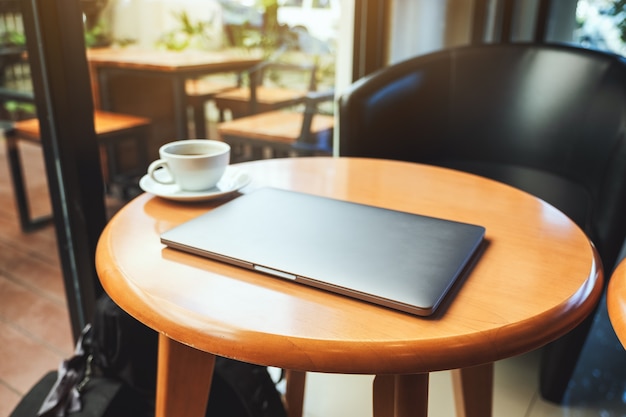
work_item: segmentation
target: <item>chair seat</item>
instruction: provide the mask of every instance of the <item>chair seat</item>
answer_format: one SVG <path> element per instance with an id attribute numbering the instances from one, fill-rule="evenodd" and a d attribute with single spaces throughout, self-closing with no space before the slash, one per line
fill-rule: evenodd
<path id="1" fill-rule="evenodd" d="M 218 94 L 214 96 L 215 103 L 221 114 L 221 120 L 224 120 L 223 113 L 225 109 L 229 109 L 232 113 L 233 119 L 247 116 L 251 114 L 270 111 L 294 105 L 303 102 L 307 93 L 306 91 L 262 86 L 258 86 L 256 90 L 256 109 L 253 109 L 250 97 L 250 90 L 247 88 L 237 88 Z"/>
<path id="2" fill-rule="evenodd" d="M 194 79 L 192 80 L 187 80 L 185 86 L 186 93 L 189 100 L 200 100 L 203 102 L 210 99 L 218 94 L 237 88 L 236 84 L 230 84 L 223 82 L 215 81 L 204 79 Z"/>
<path id="3" fill-rule="evenodd" d="M 113 133 L 120 133 L 126 130 L 138 128 L 150 125 L 150 119 L 142 117 L 117 113 L 114 113 L 96 110 L 94 114 L 94 127 L 96 134 L 101 139 L 106 135 Z M 21 139 L 36 142 L 40 142 L 40 131 L 39 120 L 36 118 L 33 118 L 15 122 L 13 126 L 16 135 Z"/>
<path id="4" fill-rule="evenodd" d="M 277 142 L 290 145 L 296 142 L 300 136 L 304 117 L 302 113 L 279 111 L 272 111 L 221 123 L 218 127 L 218 131 L 223 138 L 231 136 L 244 137 L 256 140 L 262 140 L 273 143 Z M 313 118 L 311 126 L 311 134 L 318 135 L 324 132 L 332 131 L 334 126 L 334 117 L 326 115 L 316 114 Z"/>
<path id="5" fill-rule="evenodd" d="M 257 103 L 267 105 L 303 99 L 307 92 L 302 90 L 295 90 L 284 88 L 276 88 L 263 86 L 259 86 L 257 89 Z M 246 101 L 250 100 L 250 92 L 248 88 L 235 88 L 217 95 L 215 100 L 227 101 L 229 100 Z"/>
<path id="6" fill-rule="evenodd" d="M 94 128 L 100 148 L 103 175 L 109 187 L 113 185 L 120 186 L 124 197 L 128 196 L 130 190 L 137 187 L 137 176 L 146 171 L 148 160 L 147 144 L 151 120 L 147 118 L 124 114 L 94 110 Z M 20 221 L 21 229 L 26 232 L 34 230 L 47 224 L 52 220 L 52 216 L 45 216 L 35 219 L 31 218 L 25 185 L 23 168 L 19 151 L 18 141 L 25 141 L 41 145 L 40 125 L 37 117 L 14 122 L 5 132 L 7 152 Z M 132 168 L 125 167 L 123 163 L 128 157 L 132 158 Z M 130 149 L 124 146 L 127 141 L 132 143 L 134 147 Z"/>
<path id="7" fill-rule="evenodd" d="M 315 114 L 308 120 L 302 112 L 289 112 L 277 110 L 240 118 L 221 123 L 218 127 L 218 133 L 221 139 L 231 146 L 231 158 L 233 162 L 237 162 L 274 157 L 328 155 L 332 154 L 332 141 L 334 125 L 334 116 Z M 306 118 L 310 123 L 309 129 L 305 128 Z"/>

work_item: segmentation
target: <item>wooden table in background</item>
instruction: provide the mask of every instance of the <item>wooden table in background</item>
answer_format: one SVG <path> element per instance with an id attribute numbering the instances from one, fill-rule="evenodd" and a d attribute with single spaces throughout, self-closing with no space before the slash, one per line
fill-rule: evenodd
<path id="1" fill-rule="evenodd" d="M 161 144 L 178 139 L 189 138 L 185 85 L 186 80 L 200 77 L 212 74 L 246 70 L 262 60 L 256 55 L 225 51 L 219 52 L 185 51 L 181 52 L 137 50 L 132 48 L 103 48 L 87 50 L 87 56 L 92 76 L 92 87 L 96 102 L 102 109 L 151 118 L 153 126 L 153 143 L 150 154 L 155 158 L 159 157 L 155 152 Z"/>
<path id="2" fill-rule="evenodd" d="M 585 234 L 558 210 L 531 195 L 493 181 L 457 171 L 411 163 L 380 160 L 317 157 L 267 160 L 239 164 L 253 179 L 244 194 L 265 185 L 486 226 L 487 245 L 480 259 L 454 297 L 433 317 L 421 318 L 166 248 L 160 243 L 158 234 L 216 207 L 224 201 L 190 204 L 168 201 L 145 193 L 124 207 L 108 224 L 99 241 L 96 258 L 97 270 L 104 288 L 120 306 L 142 322 L 160 332 L 157 395 L 157 416 L 204 416 L 215 355 L 297 371 L 377 375 L 374 382 L 374 416 L 427 416 L 428 372 L 453 369 L 458 415 L 487 417 L 492 411 L 493 362 L 536 349 L 568 332 L 593 310 L 602 291 L 602 271 L 596 253 Z M 289 410 L 292 416 L 301 412 L 301 402 Z"/>

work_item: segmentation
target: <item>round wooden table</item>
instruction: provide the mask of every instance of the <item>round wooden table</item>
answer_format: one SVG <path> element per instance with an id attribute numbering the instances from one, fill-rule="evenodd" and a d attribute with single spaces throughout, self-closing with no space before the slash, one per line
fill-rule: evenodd
<path id="1" fill-rule="evenodd" d="M 607 307 L 610 321 L 622 345 L 626 348 L 626 260 L 622 260 L 613 272 L 609 281 L 607 292 Z"/>
<path id="2" fill-rule="evenodd" d="M 427 416 L 428 372 L 453 369 L 458 410 L 464 414 L 484 417 L 491 414 L 493 362 L 541 347 L 572 329 L 590 313 L 598 301 L 602 290 L 602 271 L 596 253 L 585 234 L 561 212 L 533 196 L 497 182 L 461 172 L 418 164 L 384 160 L 316 157 L 257 161 L 239 165 L 254 178 L 243 194 L 265 185 L 485 226 L 487 245 L 482 255 L 454 297 L 433 317 L 421 318 L 166 248 L 159 240 L 159 234 L 224 202 L 223 200 L 192 204 L 173 202 L 145 193 L 129 203 L 109 222 L 100 239 L 96 254 L 97 272 L 106 291 L 126 311 L 160 333 L 157 392 L 157 416 L 204 416 L 215 355 L 297 371 L 377 375 L 374 384 L 374 416 Z M 296 416 L 302 407 L 298 403 L 289 413 Z"/>

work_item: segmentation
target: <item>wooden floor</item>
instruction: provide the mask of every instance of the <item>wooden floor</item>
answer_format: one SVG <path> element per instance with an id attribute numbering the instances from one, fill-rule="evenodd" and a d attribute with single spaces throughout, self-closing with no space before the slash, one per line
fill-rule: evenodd
<path id="1" fill-rule="evenodd" d="M 8 417 L 25 393 L 48 371 L 57 369 L 60 362 L 72 355 L 74 349 L 61 269 L 58 254 L 54 226 L 50 225 L 30 233 L 23 233 L 20 229 L 6 154 L 5 139 L 0 130 L 0 417 Z M 40 147 L 29 143 L 19 143 L 33 218 L 50 213 L 51 209 L 42 151 Z M 109 196 L 106 200 L 108 215 L 112 215 L 124 202 Z M 214 122 L 208 125 L 214 135 Z"/>
<path id="2" fill-rule="evenodd" d="M 48 371 L 56 369 L 61 361 L 71 355 L 74 349 L 54 228 L 50 225 L 30 233 L 20 231 L 7 160 L 5 139 L 0 135 L 0 417 L 8 417 L 23 395 Z M 20 143 L 32 214 L 36 216 L 47 214 L 51 211 L 42 152 L 38 146 L 26 143 Z M 111 214 L 121 203 L 109 197 L 106 203 Z"/>
<path id="3" fill-rule="evenodd" d="M 54 230 L 52 225 L 25 235 L 20 229 L 9 175 L 4 138 L 0 138 L 0 145 L 0 417 L 8 416 L 20 399 L 47 371 L 56 369 L 61 360 L 71 355 L 73 348 L 69 317 L 67 310 Z M 44 169 L 43 158 L 40 148 L 32 145 L 22 146 L 30 199 L 33 213 L 42 214 L 51 212 Z"/>

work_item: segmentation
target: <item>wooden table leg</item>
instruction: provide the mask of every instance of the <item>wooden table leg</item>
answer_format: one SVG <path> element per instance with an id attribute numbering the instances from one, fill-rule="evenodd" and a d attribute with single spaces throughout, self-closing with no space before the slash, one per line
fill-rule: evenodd
<path id="1" fill-rule="evenodd" d="M 377 375 L 374 380 L 373 411 L 373 417 L 427 417 L 428 411 L 428 396 L 429 374 L 410 374 L 408 375 Z"/>
<path id="2" fill-rule="evenodd" d="M 456 413 L 458 417 L 489 417 L 492 415 L 493 393 L 493 379 L 494 367 L 493 362 L 489 364 L 468 368 L 453 370 L 452 373 L 456 407 Z"/>
<path id="3" fill-rule="evenodd" d="M 288 417 L 302 417 L 303 411 L 304 394 L 306 378 L 306 372 L 287 370 L 286 373 L 286 395 L 285 393 Z"/>
<path id="4" fill-rule="evenodd" d="M 156 417 L 176 417 L 180 416 L 193 417 L 205 417 L 215 360 L 215 356 L 180 343 L 160 334 L 159 339 L 156 402 Z"/>
<path id="5" fill-rule="evenodd" d="M 395 398 L 395 375 L 377 375 L 374 380 L 373 385 L 373 417 L 393 417 L 395 410 L 394 398 Z"/>

